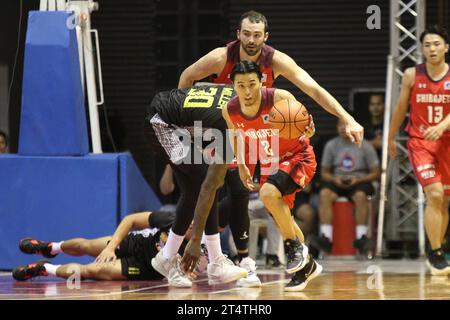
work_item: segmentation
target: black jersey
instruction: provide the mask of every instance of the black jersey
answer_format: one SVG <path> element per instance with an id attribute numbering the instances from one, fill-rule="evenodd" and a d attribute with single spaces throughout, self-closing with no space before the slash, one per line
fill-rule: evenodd
<path id="1" fill-rule="evenodd" d="M 129 232 L 128 236 L 123 240 L 127 242 L 125 246 L 122 242 L 118 251 L 120 256 L 145 256 L 150 264 L 152 258 L 158 254 L 161 234 L 167 234 L 174 222 L 176 216 L 174 212 L 163 212 L 155 211 L 149 215 L 149 228 L 138 231 Z"/>
<path id="2" fill-rule="evenodd" d="M 138 231 L 129 232 L 127 236 L 122 240 L 115 252 L 116 256 L 121 259 L 122 269 L 122 274 L 126 276 L 129 280 L 154 280 L 161 279 L 161 275 L 155 270 L 151 264 L 151 260 L 157 255 L 166 242 L 168 233 L 175 220 L 175 213 L 169 212 L 154 212 L 149 215 L 149 228 Z"/>
<path id="3" fill-rule="evenodd" d="M 193 127 L 195 121 L 201 121 L 202 128 L 213 128 L 223 130 L 227 128 L 226 122 L 222 116 L 222 109 L 226 104 L 235 94 L 232 86 L 216 84 L 207 84 L 184 89 L 177 89 L 161 92 L 156 95 L 153 100 L 147 111 L 147 119 L 149 119 L 156 113 L 168 124 L 180 127 Z"/>

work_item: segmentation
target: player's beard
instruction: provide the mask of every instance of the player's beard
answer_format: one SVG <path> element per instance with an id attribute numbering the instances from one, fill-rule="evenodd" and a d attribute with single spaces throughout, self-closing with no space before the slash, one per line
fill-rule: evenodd
<path id="1" fill-rule="evenodd" d="M 243 45 L 243 48 L 247 55 L 252 56 L 254 56 L 260 53 L 262 47 L 262 43 L 261 45 L 254 45 L 254 48 L 249 49 L 248 47 L 248 43 L 247 45 Z"/>

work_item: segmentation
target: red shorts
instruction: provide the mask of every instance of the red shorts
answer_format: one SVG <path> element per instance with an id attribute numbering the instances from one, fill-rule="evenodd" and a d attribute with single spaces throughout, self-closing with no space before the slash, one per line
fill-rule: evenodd
<path id="1" fill-rule="evenodd" d="M 437 141 L 428 141 L 417 138 L 410 138 L 407 143 L 408 153 L 409 158 L 416 177 L 421 185 L 424 187 L 433 183 L 441 182 L 443 185 L 445 194 L 450 195 L 450 138 L 443 137 Z"/>
<path id="2" fill-rule="evenodd" d="M 261 166 L 261 174 L 260 187 L 264 184 L 269 176 L 280 170 L 288 174 L 298 186 L 297 190 L 290 194 L 284 195 L 283 199 L 292 210 L 295 199 L 295 194 L 300 191 L 311 181 L 315 174 L 317 165 L 315 156 L 312 145 L 308 145 L 304 150 L 282 158 L 276 166 L 264 165 Z M 253 175 L 255 165 L 248 165 L 251 172 Z"/>
<path id="3" fill-rule="evenodd" d="M 238 167 L 237 164 L 237 160 L 235 157 L 232 162 L 228 165 L 228 170 L 236 169 Z"/>

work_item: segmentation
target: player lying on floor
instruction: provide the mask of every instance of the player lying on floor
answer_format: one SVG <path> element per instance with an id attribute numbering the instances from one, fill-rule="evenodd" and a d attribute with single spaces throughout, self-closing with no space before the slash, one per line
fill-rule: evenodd
<path id="1" fill-rule="evenodd" d="M 35 277 L 52 275 L 63 278 L 68 278 L 78 271 L 83 280 L 91 279 L 98 280 L 160 280 L 164 277 L 152 267 L 151 261 L 166 243 L 167 233 L 173 223 L 175 217 L 174 213 L 164 212 L 143 212 L 126 216 L 118 226 L 113 236 L 107 236 L 95 239 L 76 238 L 60 242 L 45 242 L 31 238 L 27 238 L 20 241 L 19 246 L 21 251 L 27 254 L 40 254 L 47 258 L 53 258 L 61 252 L 72 256 L 79 256 L 88 255 L 96 258 L 94 262 L 86 265 L 71 263 L 63 265 L 55 265 L 45 260 L 41 260 L 35 263 L 16 267 L 13 271 L 13 278 L 19 281 L 24 281 Z M 191 227 L 185 236 L 188 241 L 191 235 Z M 181 255 L 184 249 L 183 245 L 180 250 Z M 192 273 L 192 277 L 197 276 Z M 129 231 L 134 229 L 138 231 Z"/>

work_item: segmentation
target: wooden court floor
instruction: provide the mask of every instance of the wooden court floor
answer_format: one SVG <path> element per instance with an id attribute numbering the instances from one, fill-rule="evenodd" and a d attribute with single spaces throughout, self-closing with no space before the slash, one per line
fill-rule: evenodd
<path id="1" fill-rule="evenodd" d="M 324 260 L 320 261 L 324 268 L 322 275 L 310 282 L 303 292 L 283 292 L 283 286 L 288 280 L 288 276 L 281 270 L 266 270 L 261 268 L 257 270 L 263 284 L 262 288 L 237 288 L 234 283 L 213 286 L 209 286 L 205 277 L 199 278 L 194 284 L 192 288 L 170 288 L 165 281 L 134 281 L 100 282 L 90 281 L 80 282 L 78 288 L 74 282 L 68 286 L 67 281 L 51 277 L 44 277 L 25 282 L 15 282 L 9 273 L 0 273 L 0 299 L 41 299 L 48 300 L 59 299 L 70 300 L 74 299 L 93 300 L 103 299 L 110 300 L 168 300 L 303 300 L 352 300 L 417 299 L 424 300 L 445 299 L 450 300 L 450 276 L 444 277 L 430 276 L 423 260 L 380 260 L 360 261 L 352 260 Z"/>

